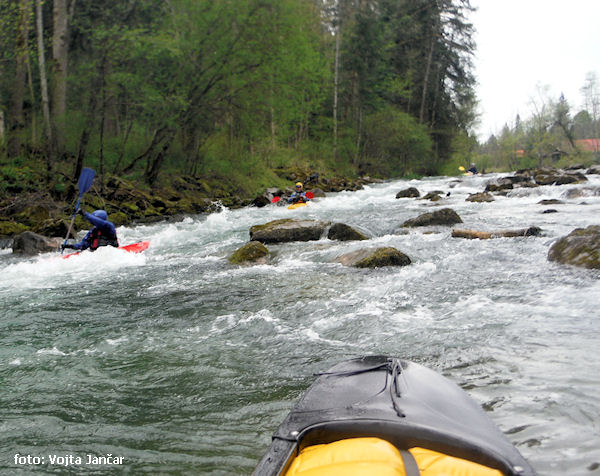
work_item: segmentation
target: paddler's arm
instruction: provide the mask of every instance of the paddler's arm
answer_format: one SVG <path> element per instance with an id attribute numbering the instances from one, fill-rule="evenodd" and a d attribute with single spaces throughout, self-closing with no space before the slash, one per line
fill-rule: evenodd
<path id="1" fill-rule="evenodd" d="M 77 250 L 85 250 L 89 248 L 90 246 L 90 239 L 92 231 L 91 229 L 79 243 L 76 243 L 65 246 L 65 248 L 69 248 Z"/>

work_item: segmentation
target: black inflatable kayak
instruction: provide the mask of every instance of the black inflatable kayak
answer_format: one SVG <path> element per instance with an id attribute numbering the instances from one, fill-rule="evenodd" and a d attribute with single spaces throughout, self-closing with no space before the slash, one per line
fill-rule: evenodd
<path id="1" fill-rule="evenodd" d="M 340 363 L 318 377 L 287 416 L 274 435 L 270 447 L 254 471 L 254 475 L 359 475 L 378 474 L 487 476 L 494 475 L 527 476 L 536 474 L 534 470 L 476 403 L 459 387 L 434 371 L 413 362 L 382 356 L 372 356 Z"/>

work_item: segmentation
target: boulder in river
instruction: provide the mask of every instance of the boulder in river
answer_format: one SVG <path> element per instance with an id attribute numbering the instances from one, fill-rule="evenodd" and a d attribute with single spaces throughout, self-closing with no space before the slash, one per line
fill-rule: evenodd
<path id="1" fill-rule="evenodd" d="M 306 220 L 280 219 L 260 225 L 256 225 L 250 228 L 250 239 L 254 241 L 259 241 L 263 243 L 277 243 L 297 241 L 306 241 L 319 240 L 325 233 L 330 224 L 329 222 L 314 220 Z"/>
<path id="2" fill-rule="evenodd" d="M 440 225 L 445 226 L 450 226 L 454 224 L 463 222 L 459 215 L 453 210 L 449 208 L 446 208 L 423 214 L 415 218 L 407 220 L 403 223 L 402 227 L 409 227 L 432 226 Z"/>
<path id="3" fill-rule="evenodd" d="M 374 268 L 388 266 L 406 266 L 412 263 L 409 257 L 395 248 L 391 247 L 383 247 L 381 248 L 375 248 L 363 249 L 351 252 L 338 257 L 336 261 L 346 266 L 362 268 Z"/>
<path id="4" fill-rule="evenodd" d="M 260 241 L 251 241 L 237 250 L 229 257 L 229 261 L 233 264 L 242 264 L 251 262 L 254 263 L 261 263 L 266 261 L 266 257 L 269 255 L 269 251 Z"/>
<path id="5" fill-rule="evenodd" d="M 541 205 L 556 205 L 562 204 L 566 203 L 561 200 L 557 199 L 544 199 L 537 202 L 537 203 Z"/>
<path id="6" fill-rule="evenodd" d="M 535 169 L 529 169 L 520 171 L 521 175 L 527 176 L 532 178 L 537 185 L 562 185 L 574 183 L 581 183 L 587 181 L 587 178 L 581 172 L 567 171 L 561 169 L 547 168 L 539 168 Z"/>
<path id="7" fill-rule="evenodd" d="M 409 187 L 398 192 L 396 196 L 397 199 L 402 198 L 418 198 L 420 197 L 420 193 L 418 189 L 414 187 Z"/>
<path id="8" fill-rule="evenodd" d="M 328 239 L 333 240 L 343 241 L 362 240 L 367 240 L 368 238 L 365 234 L 359 231 L 348 225 L 341 223 L 336 223 L 331 226 L 328 232 Z"/>
<path id="9" fill-rule="evenodd" d="M 30 231 L 27 231 L 15 236 L 13 240 L 13 253 L 32 255 L 39 254 L 37 253 L 56 251 L 60 246 L 61 238 L 49 238 Z"/>
<path id="10" fill-rule="evenodd" d="M 589 168 L 586 172 L 586 174 L 591 174 L 589 175 L 597 174 L 595 175 L 600 174 L 600 165 L 596 165 Z"/>
<path id="11" fill-rule="evenodd" d="M 481 203 L 484 202 L 491 202 L 495 200 L 491 194 L 487 192 L 482 192 L 480 193 L 470 194 L 466 199 L 466 201 L 473 202 Z"/>
<path id="12" fill-rule="evenodd" d="M 562 264 L 568 264 L 588 268 L 592 268 L 596 269 L 600 268 L 600 225 L 593 225 L 586 228 L 579 228 L 574 230 L 568 235 L 561 238 L 552 245 L 548 254 L 548 259 Z"/>
<path id="13" fill-rule="evenodd" d="M 442 199 L 441 195 L 444 193 L 441 191 L 433 191 L 426 194 L 426 195 L 422 197 L 422 200 L 429 200 L 433 202 L 435 202 L 440 200 Z"/>

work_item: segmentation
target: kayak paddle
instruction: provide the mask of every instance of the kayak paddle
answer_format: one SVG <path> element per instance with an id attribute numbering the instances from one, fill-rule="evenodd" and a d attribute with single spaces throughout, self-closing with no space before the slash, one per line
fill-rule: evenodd
<path id="1" fill-rule="evenodd" d="M 465 170 L 464 166 L 460 166 L 458 167 L 460 171 L 464 172 Z"/>
<path id="2" fill-rule="evenodd" d="M 276 203 L 280 201 L 281 200 L 281 196 L 275 196 L 274 198 L 273 196 L 272 203 Z"/>
<path id="3" fill-rule="evenodd" d="M 87 168 L 83 168 L 78 181 L 79 196 L 76 205 L 68 230 L 66 237 L 64 241 L 63 245 L 66 245 L 80 205 L 81 200 L 83 196 L 90 188 L 92 184 L 95 174 L 94 170 Z M 61 250 L 61 254 L 65 250 Z"/>

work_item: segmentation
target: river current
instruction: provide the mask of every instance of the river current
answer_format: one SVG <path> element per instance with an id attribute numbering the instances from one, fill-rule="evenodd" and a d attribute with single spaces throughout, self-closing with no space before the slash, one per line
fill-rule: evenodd
<path id="1" fill-rule="evenodd" d="M 0 474 L 120 474 L 250 474 L 267 447 L 276 428 L 317 374 L 344 359 L 386 353 L 426 365 L 458 384 L 481 406 L 541 475 L 589 475 L 600 471 L 600 272 L 551 263 L 546 256 L 553 241 L 577 228 L 600 223 L 600 176 L 590 175 L 588 184 L 518 189 L 489 203 L 466 202 L 467 194 L 482 191 L 490 177 L 441 177 L 370 185 L 357 192 L 332 193 L 297 211 L 275 206 L 229 210 L 174 222 L 118 228 L 121 244 L 150 239 L 150 249 L 137 255 L 107 248 L 64 261 L 51 253 L 25 259 L 0 251 Z M 241 267 L 229 264 L 226 257 L 249 240 L 249 227 L 280 218 L 304 218 L 346 223 L 371 235 L 370 242 L 335 242 L 327 239 L 267 246 L 273 255 L 269 264 Z M 441 207 L 452 207 L 463 219 L 460 229 L 495 230 L 540 226 L 544 236 L 482 240 L 453 239 L 449 228 L 403 230 L 403 221 Z M 407 254 L 413 263 L 407 267 L 366 270 L 345 267 L 333 261 L 338 255 L 367 246 L 393 246 Z M 443 202 L 394 198 L 398 190 L 414 185 L 423 194 L 437 189 L 445 192 Z M 108 464 L 88 464 L 87 455 L 108 457 Z M 542 199 L 561 199 L 563 204 L 541 205 Z M 557 213 L 541 213 L 551 207 Z"/>

